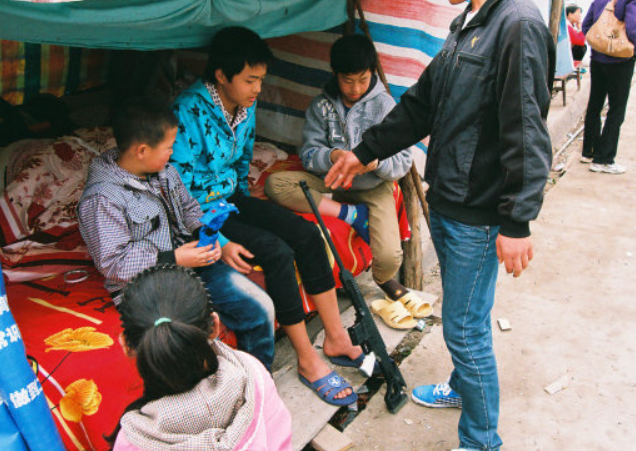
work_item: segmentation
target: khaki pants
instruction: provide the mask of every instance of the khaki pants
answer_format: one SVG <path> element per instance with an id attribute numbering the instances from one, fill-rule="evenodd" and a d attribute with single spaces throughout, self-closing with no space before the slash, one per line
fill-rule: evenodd
<path id="1" fill-rule="evenodd" d="M 370 245 L 373 254 L 372 269 L 373 277 L 376 283 L 382 284 L 393 278 L 399 269 L 402 262 L 402 252 L 398 222 L 393 194 L 393 182 L 385 181 L 373 189 L 362 191 L 350 191 L 338 190 L 334 191 L 326 187 L 322 179 L 309 173 L 297 171 L 275 173 L 268 177 L 265 187 L 265 193 L 273 201 L 294 211 L 306 213 L 311 213 L 311 209 L 299 184 L 300 180 L 305 180 L 317 205 L 322 201 L 323 194 L 332 193 L 335 201 L 342 203 L 354 204 L 365 203 L 369 209 Z"/>

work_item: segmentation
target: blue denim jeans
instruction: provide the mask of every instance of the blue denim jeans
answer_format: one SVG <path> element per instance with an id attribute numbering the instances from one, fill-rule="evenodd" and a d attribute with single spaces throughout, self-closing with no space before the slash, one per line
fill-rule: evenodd
<path id="1" fill-rule="evenodd" d="M 443 335 L 454 365 L 449 384 L 462 398 L 462 411 L 458 428 L 460 448 L 480 450 L 498 450 L 503 444 L 497 432 L 499 409 L 499 387 L 497 369 L 492 343 L 491 312 L 493 306 L 498 267 L 496 251 L 497 226 L 474 226 L 461 223 L 443 216 L 431 209 L 430 218 L 432 238 L 440 264 L 443 292 L 442 318 L 443 322 Z"/>
<path id="2" fill-rule="evenodd" d="M 218 262 L 209 266 L 197 268 L 196 271 L 210 293 L 214 310 L 218 313 L 221 320 L 226 326 L 236 333 L 238 348 L 252 355 L 261 361 L 270 372 L 274 356 L 274 308 L 271 298 L 258 286 L 241 274 L 222 262 Z"/>

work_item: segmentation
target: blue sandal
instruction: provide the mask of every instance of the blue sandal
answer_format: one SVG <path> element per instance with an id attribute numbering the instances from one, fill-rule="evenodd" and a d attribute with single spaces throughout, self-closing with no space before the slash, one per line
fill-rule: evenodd
<path id="1" fill-rule="evenodd" d="M 311 389 L 324 401 L 329 404 L 337 406 L 346 406 L 355 403 L 358 398 L 357 394 L 353 390 L 350 384 L 334 371 L 331 372 L 331 373 L 313 382 L 309 382 L 305 377 L 299 374 L 299 379 L 303 384 Z M 343 398 L 335 398 L 336 395 L 346 389 L 351 387 L 352 393 Z"/>

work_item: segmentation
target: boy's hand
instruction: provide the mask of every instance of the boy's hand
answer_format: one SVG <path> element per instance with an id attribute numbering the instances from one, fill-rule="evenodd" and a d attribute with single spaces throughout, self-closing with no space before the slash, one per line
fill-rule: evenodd
<path id="1" fill-rule="evenodd" d="M 513 238 L 504 236 L 499 234 L 496 242 L 497 254 L 500 263 L 504 262 L 508 274 L 513 273 L 513 277 L 519 277 L 524 269 L 528 266 L 533 257 L 533 249 L 532 242 L 530 237 L 520 238 Z"/>
<path id="2" fill-rule="evenodd" d="M 239 244 L 232 242 L 228 242 L 222 249 L 222 260 L 228 265 L 240 273 L 247 274 L 252 271 L 252 265 L 251 265 L 243 260 L 242 256 L 249 258 L 255 258 L 249 251 Z"/>
<path id="3" fill-rule="evenodd" d="M 191 268 L 207 266 L 217 261 L 221 255 L 221 251 L 217 241 L 216 249 L 212 249 L 213 245 L 210 245 L 202 247 L 197 247 L 198 241 L 194 241 L 183 245 L 175 250 L 175 260 L 178 265 Z"/>

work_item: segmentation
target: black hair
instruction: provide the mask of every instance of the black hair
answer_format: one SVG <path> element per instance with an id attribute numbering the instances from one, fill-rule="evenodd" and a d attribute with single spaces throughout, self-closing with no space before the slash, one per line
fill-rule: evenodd
<path id="1" fill-rule="evenodd" d="M 218 371 L 218 359 L 207 338 L 212 331 L 211 302 L 207 289 L 192 270 L 174 265 L 160 265 L 144 271 L 135 277 L 124 290 L 119 308 L 126 345 L 135 353 L 138 371 L 144 383 L 143 395 L 127 407 L 124 414 L 132 410 L 140 409 L 143 405 L 166 396 L 190 391 L 202 380 Z M 113 434 L 105 438 L 113 444 L 121 427 L 119 422 Z"/>
<path id="2" fill-rule="evenodd" d="M 577 13 L 576 12 L 577 10 L 581 10 L 582 12 L 582 8 L 580 6 L 576 5 L 568 5 L 566 8 L 566 16 L 568 16 L 571 14 Z"/>
<path id="3" fill-rule="evenodd" d="M 163 100 L 155 97 L 137 97 L 125 101 L 114 113 L 111 124 L 116 142 L 120 152 L 124 152 L 135 143 L 142 143 L 153 147 L 157 145 L 164 139 L 167 130 L 177 127 L 179 123 L 169 104 Z"/>
<path id="4" fill-rule="evenodd" d="M 357 34 L 340 37 L 333 45 L 331 49 L 330 56 L 331 67 L 334 73 L 339 74 L 355 74 L 370 70 L 372 74 L 376 71 L 378 57 L 373 43 L 363 35 Z"/>
<path id="5" fill-rule="evenodd" d="M 258 34 L 247 28 L 236 26 L 232 26 L 223 29 L 216 33 L 208 48 L 208 62 L 203 76 L 208 82 L 217 83 L 215 72 L 219 68 L 230 82 L 236 74 L 240 73 L 246 65 L 252 67 L 262 65 L 268 66 L 273 60 L 273 55 L 267 44 Z"/>

